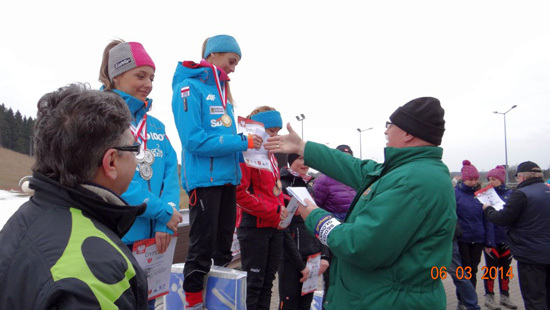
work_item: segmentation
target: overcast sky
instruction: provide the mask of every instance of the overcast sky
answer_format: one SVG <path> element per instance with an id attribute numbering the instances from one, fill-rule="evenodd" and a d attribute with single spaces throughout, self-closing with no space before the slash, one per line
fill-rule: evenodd
<path id="1" fill-rule="evenodd" d="M 326 144 L 331 147 L 346 143 L 360 157 L 358 129 L 374 128 L 362 133 L 362 157 L 383 161 L 384 124 L 396 108 L 417 97 L 430 96 L 439 98 L 446 112 L 446 131 L 443 139 L 444 161 L 452 171 L 460 171 L 462 160 L 469 159 L 482 172 L 505 162 L 504 117 L 492 111 L 504 112 L 516 105 L 506 116 L 508 163 L 512 166 L 526 160 L 536 161 L 543 169 L 550 168 L 550 3 L 545 1 L 317 1 L 89 1 L 12 1 L 3 3 L 0 30 L 0 102 L 25 115 L 35 117 L 37 100 L 45 93 L 72 82 L 86 82 L 99 89 L 98 74 L 102 51 L 109 41 L 116 38 L 141 42 L 154 60 L 157 68 L 153 91 L 150 96 L 154 100 L 152 114 L 165 123 L 171 140 L 179 155 L 181 148 L 171 111 L 172 77 L 178 61 L 187 60 L 199 61 L 202 42 L 207 37 L 218 34 L 231 34 L 239 41 L 243 57 L 232 76 L 232 93 L 237 103 L 236 114 L 244 117 L 256 106 L 269 105 L 281 111 L 284 123 L 289 122 L 299 134 L 302 128 L 295 116 L 304 113 L 303 130 L 305 139 Z"/>

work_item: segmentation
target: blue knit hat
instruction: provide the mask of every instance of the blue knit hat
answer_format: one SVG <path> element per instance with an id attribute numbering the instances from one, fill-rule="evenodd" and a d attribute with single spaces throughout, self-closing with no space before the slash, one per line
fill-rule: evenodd
<path id="1" fill-rule="evenodd" d="M 211 53 L 224 52 L 229 52 L 234 53 L 238 55 L 242 58 L 241 51 L 236 39 L 231 36 L 227 35 L 218 35 L 216 36 L 210 37 L 207 41 L 203 58 L 206 59 Z"/>
<path id="2" fill-rule="evenodd" d="M 272 128 L 282 128 L 282 120 L 281 116 L 279 112 L 274 110 L 262 112 L 259 113 L 251 116 L 251 119 L 255 121 L 263 123 L 265 129 Z"/>

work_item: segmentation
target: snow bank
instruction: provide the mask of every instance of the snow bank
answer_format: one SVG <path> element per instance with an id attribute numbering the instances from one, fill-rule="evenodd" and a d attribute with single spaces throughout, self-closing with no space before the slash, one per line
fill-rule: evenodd
<path id="1" fill-rule="evenodd" d="M 29 196 L 15 191 L 8 191 L 0 190 L 0 230 L 8 220 L 17 210 L 21 205 L 29 199 Z"/>

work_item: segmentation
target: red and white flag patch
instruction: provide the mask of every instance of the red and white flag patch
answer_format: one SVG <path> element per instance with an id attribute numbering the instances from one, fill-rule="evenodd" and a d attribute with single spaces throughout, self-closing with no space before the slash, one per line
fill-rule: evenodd
<path id="1" fill-rule="evenodd" d="M 182 87 L 180 91 L 182 99 L 183 98 L 185 98 L 190 96 L 190 88 L 189 86 L 185 86 L 183 87 Z"/>

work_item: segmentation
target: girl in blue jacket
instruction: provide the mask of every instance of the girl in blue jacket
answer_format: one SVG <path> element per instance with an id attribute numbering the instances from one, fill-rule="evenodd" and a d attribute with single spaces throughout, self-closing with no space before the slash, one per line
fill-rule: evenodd
<path id="1" fill-rule="evenodd" d="M 456 204 L 456 210 L 459 224 L 461 229 L 461 233 L 458 237 L 458 244 L 462 262 L 462 266 L 471 268 L 471 281 L 475 289 L 478 267 L 480 262 L 482 252 L 485 247 L 493 247 L 492 240 L 493 240 L 492 231 L 487 228 L 490 224 L 483 214 L 482 205 L 474 194 L 479 188 L 479 174 L 475 166 L 472 165 L 469 160 L 464 160 L 461 172 L 462 179 L 455 188 Z"/>
<path id="2" fill-rule="evenodd" d="M 176 125 L 182 145 L 182 158 L 181 181 L 189 196 L 190 212 L 190 244 L 185 266 L 183 288 L 186 295 L 186 309 L 202 309 L 203 304 L 202 295 L 205 274 L 209 272 L 212 258 L 215 265 L 224 266 L 232 260 L 231 247 L 236 217 L 236 187 L 240 182 L 239 153 L 250 148 L 260 148 L 262 141 L 259 136 L 246 136 L 237 134 L 233 111 L 233 100 L 230 92 L 228 75 L 234 71 L 241 58 L 241 50 L 236 40 L 228 35 L 218 35 L 206 39 L 203 45 L 202 54 L 203 59 L 198 63 L 187 61 L 178 63 L 172 83 L 173 91 L 172 108 Z"/>
<path id="3" fill-rule="evenodd" d="M 165 252 L 170 242 L 171 237 L 177 229 L 177 225 L 183 220 L 179 212 L 180 192 L 177 169 L 178 165 L 176 154 L 167 137 L 164 124 L 154 117 L 146 113 L 152 108 L 152 100 L 147 98 L 152 89 L 152 83 L 154 78 L 155 66 L 151 58 L 140 43 L 115 40 L 106 46 L 103 55 L 99 79 L 103 84 L 103 90 L 116 92 L 127 104 L 133 118 L 131 129 L 136 142 L 141 143 L 141 151 L 137 158 L 138 164 L 132 181 L 126 192 L 121 196 L 131 205 L 147 204 L 146 211 L 138 217 L 128 232 L 122 239 L 131 249 L 135 241 L 155 237 L 157 249 L 160 253 Z M 154 307 L 154 299 L 149 305 Z"/>

